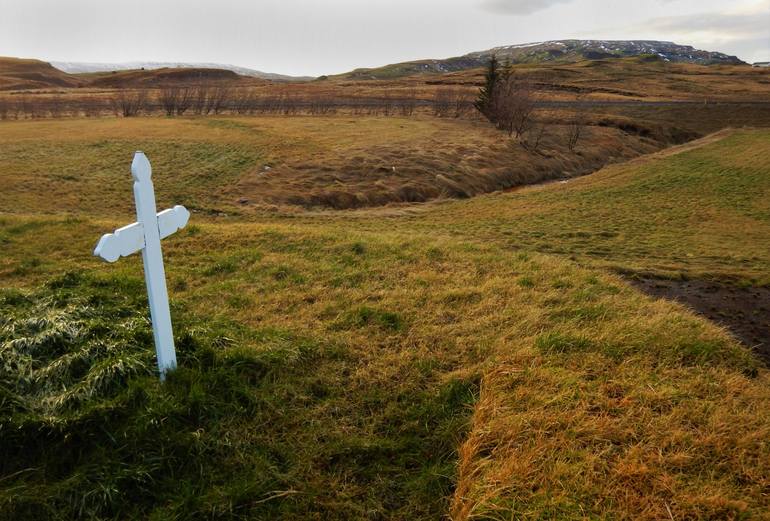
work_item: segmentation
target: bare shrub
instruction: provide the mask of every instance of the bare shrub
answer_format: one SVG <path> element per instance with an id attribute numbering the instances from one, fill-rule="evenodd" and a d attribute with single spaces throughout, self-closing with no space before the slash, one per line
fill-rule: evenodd
<path id="1" fill-rule="evenodd" d="M 174 115 L 181 116 L 193 105 L 198 91 L 197 87 L 187 86 L 182 87 L 173 85 L 161 87 L 158 96 L 158 100 L 162 108 L 167 116 L 172 116 Z"/>
<path id="2" fill-rule="evenodd" d="M 263 96 L 265 97 L 255 98 L 255 110 L 262 114 L 273 114 L 281 112 L 281 96 Z"/>
<path id="3" fill-rule="evenodd" d="M 358 100 L 354 100 L 351 104 L 352 104 L 352 114 L 356 116 L 364 114 L 366 112 L 367 108 L 365 103 Z"/>
<path id="4" fill-rule="evenodd" d="M 121 89 L 114 94 L 110 101 L 113 112 L 116 116 L 131 117 L 137 116 L 145 107 L 147 103 L 147 92 L 143 89 L 132 91 Z"/>
<path id="5" fill-rule="evenodd" d="M 412 116 L 416 108 L 417 100 L 417 93 L 416 89 L 412 88 L 407 92 L 405 96 L 400 99 L 398 105 L 399 111 L 402 116 Z"/>
<path id="6" fill-rule="evenodd" d="M 175 112 L 177 116 L 183 115 L 190 107 L 193 101 L 194 88 L 189 86 L 185 86 L 178 89 L 178 96 L 176 100 Z"/>
<path id="7" fill-rule="evenodd" d="M 102 101 L 98 98 L 94 97 L 88 97 L 83 100 L 80 104 L 80 109 L 85 117 L 99 117 L 104 109 Z"/>
<path id="8" fill-rule="evenodd" d="M 546 134 L 547 126 L 547 122 L 546 118 L 540 118 L 538 121 L 532 118 L 530 123 L 522 133 L 519 141 L 522 147 L 526 150 L 533 153 L 538 153 Z"/>
<path id="9" fill-rule="evenodd" d="M 4 120 L 9 119 L 18 119 L 18 112 L 17 103 L 11 98 L 4 97 L 0 99 L 0 119 Z"/>
<path id="10" fill-rule="evenodd" d="M 162 108 L 165 112 L 166 116 L 172 116 L 175 114 L 179 96 L 180 94 L 178 86 L 165 86 L 160 88 L 158 95 L 158 100 Z"/>
<path id="11" fill-rule="evenodd" d="M 381 109 L 384 116 L 391 116 L 394 112 L 395 101 L 389 92 L 383 96 Z"/>
<path id="12" fill-rule="evenodd" d="M 52 118 L 57 118 L 61 117 L 63 109 L 63 102 L 61 96 L 57 94 L 50 98 L 48 102 L 48 111 Z"/>
<path id="13" fill-rule="evenodd" d="M 334 102 L 331 98 L 323 97 L 314 97 L 308 107 L 309 113 L 313 115 L 323 115 L 335 112 Z"/>
<path id="14" fill-rule="evenodd" d="M 498 128 L 519 139 L 529 130 L 533 122 L 532 116 L 536 105 L 536 97 L 531 82 L 511 76 L 497 84 L 491 101 L 489 118 Z"/>
<path id="15" fill-rule="evenodd" d="M 454 91 L 453 101 L 454 111 L 454 117 L 457 118 L 463 117 L 469 113 L 473 107 L 473 104 L 471 100 L 471 95 L 467 90 L 458 89 Z"/>
<path id="16" fill-rule="evenodd" d="M 280 112 L 286 115 L 293 115 L 298 113 L 301 105 L 301 100 L 296 94 L 289 91 L 284 91 L 281 96 L 280 103 L 281 108 Z"/>
<path id="17" fill-rule="evenodd" d="M 450 114 L 452 107 L 452 94 L 449 90 L 438 88 L 435 93 L 433 103 L 433 112 L 436 117 L 445 117 Z"/>
<path id="18" fill-rule="evenodd" d="M 18 113 L 25 118 L 35 119 L 44 116 L 40 106 L 39 100 L 34 98 L 27 94 L 24 94 L 18 98 L 17 105 L 19 110 Z"/>
<path id="19" fill-rule="evenodd" d="M 213 87 L 209 106 L 212 113 L 219 114 L 226 110 L 232 101 L 232 88 L 226 84 L 220 84 Z"/>
<path id="20" fill-rule="evenodd" d="M 576 146 L 582 135 L 587 124 L 587 106 L 585 105 L 583 96 L 580 96 L 578 99 L 568 125 L 567 143 L 569 151 L 574 152 Z"/>
<path id="21" fill-rule="evenodd" d="M 233 91 L 231 109 L 236 113 L 241 115 L 246 114 L 252 109 L 252 94 L 250 90 L 245 88 L 240 88 Z"/>
<path id="22" fill-rule="evenodd" d="M 194 114 L 199 115 L 208 114 L 208 100 L 210 96 L 210 86 L 206 83 L 200 83 L 195 87 L 195 91 L 191 98 L 191 109 Z"/>

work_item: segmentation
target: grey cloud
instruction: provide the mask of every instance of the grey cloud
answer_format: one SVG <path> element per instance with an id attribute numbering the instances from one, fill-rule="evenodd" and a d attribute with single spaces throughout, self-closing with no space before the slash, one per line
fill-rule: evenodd
<path id="1" fill-rule="evenodd" d="M 704 12 L 691 15 L 654 18 L 642 22 L 626 29 L 630 32 L 675 40 L 679 43 L 690 43 L 712 50 L 718 50 L 741 56 L 750 61 L 770 56 L 770 8 L 764 10 L 764 4 L 770 5 L 770 1 L 763 4 L 757 12 L 736 14 L 732 13 Z"/>
<path id="2" fill-rule="evenodd" d="M 761 3 L 757 11 L 737 14 L 733 13 L 705 12 L 690 15 L 662 17 L 650 19 L 639 24 L 636 29 L 651 30 L 658 32 L 675 32 L 681 34 L 694 34 L 708 32 L 716 34 L 725 39 L 741 39 L 770 37 L 770 0 Z"/>
<path id="3" fill-rule="evenodd" d="M 482 9 L 501 14 L 516 15 L 525 15 L 533 13 L 537 11 L 543 10 L 554 5 L 571 2 L 573 0 L 483 0 L 481 4 Z"/>

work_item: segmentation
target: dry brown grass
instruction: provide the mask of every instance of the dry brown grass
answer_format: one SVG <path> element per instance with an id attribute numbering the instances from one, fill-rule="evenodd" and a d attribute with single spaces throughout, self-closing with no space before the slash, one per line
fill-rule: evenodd
<path id="1" fill-rule="evenodd" d="M 284 120 L 243 121 L 249 126 L 286 135 L 288 139 L 303 139 L 310 152 L 280 160 L 268 171 L 252 170 L 227 189 L 228 196 L 248 204 L 287 204 L 311 207 L 349 208 L 375 206 L 396 202 L 421 202 L 444 197 L 470 197 L 478 194 L 551 179 L 575 176 L 594 171 L 606 162 L 620 160 L 648 152 L 660 146 L 655 142 L 628 135 L 617 129 L 596 127 L 589 129 L 578 154 L 570 153 L 566 145 L 566 129 L 558 124 L 551 125 L 543 145 L 537 152 L 528 151 L 482 122 L 462 120 L 425 119 L 341 118 L 309 119 L 294 127 L 305 137 L 285 132 L 287 125 Z"/>
<path id="2" fill-rule="evenodd" d="M 59 88 L 80 86 L 83 82 L 76 77 L 63 72 L 42 61 L 31 59 L 25 59 L 6 57 L 0 57 L 0 90 L 35 89 L 55 87 Z"/>
<path id="3" fill-rule="evenodd" d="M 451 519 L 666 519 L 725 519 L 764 518 L 767 506 L 762 499 L 770 485 L 767 440 L 770 430 L 763 412 L 770 404 L 767 373 L 758 378 L 742 370 L 739 362 L 727 360 L 706 364 L 698 363 L 697 349 L 706 347 L 725 334 L 712 326 L 687 334 L 692 353 L 673 353 L 667 349 L 683 340 L 675 340 L 676 306 L 661 300 L 655 302 L 620 291 L 609 303 L 586 302 L 583 313 L 560 313 L 558 306 L 549 313 L 555 322 L 547 330 L 536 330 L 500 345 L 493 369 L 485 374 L 469 437 L 460 449 L 460 477 L 451 509 Z M 532 299 L 551 305 L 571 300 L 563 291 L 537 286 Z M 537 305 L 517 310 L 523 322 L 535 324 L 543 320 Z M 631 319 L 626 304 L 635 307 Z"/>
<path id="4" fill-rule="evenodd" d="M 566 148 L 566 129 L 554 122 L 538 152 L 528 151 L 480 121 L 423 117 L 401 118 L 332 116 L 328 117 L 234 117 L 170 119 L 120 119 L 11 122 L 0 126 L 0 144 L 8 160 L 0 167 L 5 183 L 0 208 L 45 208 L 52 193 L 57 196 L 61 210 L 76 212 L 98 212 L 102 200 L 109 201 L 104 211 L 121 199 L 109 196 L 123 173 L 118 169 L 104 170 L 110 164 L 119 164 L 126 150 L 142 149 L 150 155 L 157 173 L 170 181 L 174 194 L 208 211 L 250 213 L 269 205 L 332 208 L 353 208 L 454 197 L 464 197 L 550 179 L 575 176 L 598 169 L 607 162 L 618 161 L 659 149 L 665 143 L 609 127 L 591 127 L 573 153 Z"/>

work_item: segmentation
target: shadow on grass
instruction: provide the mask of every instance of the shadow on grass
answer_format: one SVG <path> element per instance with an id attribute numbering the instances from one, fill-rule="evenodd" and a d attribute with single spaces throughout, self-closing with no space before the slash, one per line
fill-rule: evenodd
<path id="1" fill-rule="evenodd" d="M 344 348 L 275 328 L 252 329 L 188 315 L 181 303 L 173 303 L 179 367 L 162 385 L 156 375 L 152 338 L 141 279 L 125 277 L 94 278 L 70 272 L 33 292 L 6 290 L 0 293 L 0 409 L 0 509 L 12 519 L 134 518 L 383 518 L 438 519 L 446 510 L 446 499 L 454 488 L 456 451 L 477 393 L 478 382 L 454 380 L 437 387 L 414 386 L 396 393 L 389 389 L 373 388 L 362 395 L 350 396 L 341 377 L 355 362 Z"/>

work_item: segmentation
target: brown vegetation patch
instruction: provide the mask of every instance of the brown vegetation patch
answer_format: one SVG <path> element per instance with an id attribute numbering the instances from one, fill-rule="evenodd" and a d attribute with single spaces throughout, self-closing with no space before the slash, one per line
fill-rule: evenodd
<path id="1" fill-rule="evenodd" d="M 447 121 L 439 124 L 434 132 L 400 140 L 388 136 L 373 142 L 352 143 L 324 150 L 268 168 L 261 167 L 248 172 L 224 192 L 243 205 L 267 203 L 342 209 L 377 206 L 392 203 L 422 202 L 445 197 L 464 198 L 503 189 L 550 180 L 574 177 L 592 172 L 611 162 L 624 160 L 657 150 L 663 144 L 612 128 L 595 127 L 587 130 L 584 142 L 574 154 L 567 149 L 564 126 L 551 125 L 541 147 L 537 152 L 529 151 L 482 124 L 463 121 Z"/>

